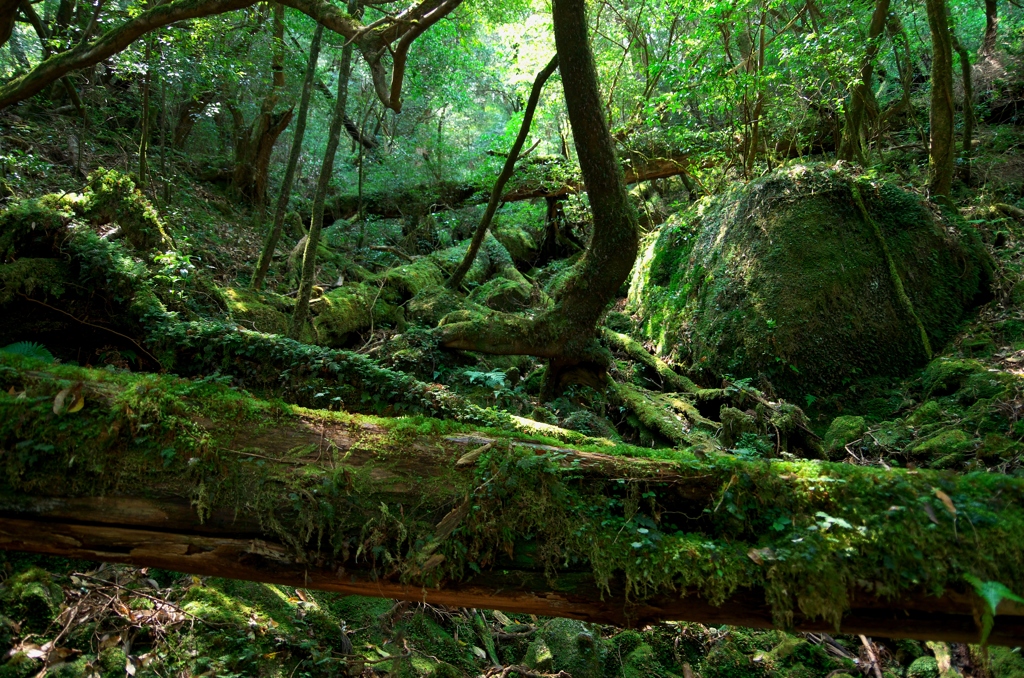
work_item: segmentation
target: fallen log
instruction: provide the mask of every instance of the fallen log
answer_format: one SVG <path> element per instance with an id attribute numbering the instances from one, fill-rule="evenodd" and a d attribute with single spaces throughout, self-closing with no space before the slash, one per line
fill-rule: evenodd
<path id="1" fill-rule="evenodd" d="M 0 547 L 374 596 L 568 617 L 625 625 L 674 620 L 977 643 L 989 610 L 968 579 L 1024 591 L 1024 481 L 1006 476 L 891 470 L 812 462 L 745 460 L 722 454 L 700 460 L 686 452 L 607 446 L 573 449 L 551 441 L 422 418 L 379 419 L 260 401 L 214 382 L 51 365 L 0 352 Z M 1024 644 L 1024 606 L 999 598 L 989 643 Z"/>
<path id="2" fill-rule="evenodd" d="M 426 214 L 486 203 L 488 199 L 488 186 L 447 182 L 438 182 L 425 186 L 417 186 L 401 192 L 380 192 L 363 196 L 363 213 L 386 218 L 400 218 L 411 213 Z M 545 162 L 543 157 L 540 162 L 530 163 L 526 168 L 518 167 L 501 199 L 502 203 L 544 198 L 563 199 L 584 189 L 581 178 L 563 178 L 572 173 L 560 162 Z M 685 155 L 671 154 L 662 157 L 643 158 L 637 157 L 629 159 L 623 166 L 626 183 L 631 184 L 688 173 L 689 161 Z M 345 195 L 332 199 L 327 207 L 327 216 L 333 220 L 350 219 L 359 212 L 360 197 L 353 195 Z"/>

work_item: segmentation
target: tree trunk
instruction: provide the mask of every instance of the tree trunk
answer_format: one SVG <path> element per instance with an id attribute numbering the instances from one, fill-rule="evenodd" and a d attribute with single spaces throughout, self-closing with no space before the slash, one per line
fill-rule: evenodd
<path id="1" fill-rule="evenodd" d="M 861 69 L 860 80 L 854 87 L 850 97 L 850 108 L 847 118 L 847 124 L 839 154 L 840 159 L 851 161 L 855 158 L 863 160 L 862 131 L 866 106 L 871 93 L 874 60 L 877 56 L 879 39 L 885 27 L 889 12 L 890 0 L 876 0 L 869 27 L 868 43 Z"/>
<path id="2" fill-rule="evenodd" d="M 211 383 L 198 384 L 175 377 L 46 365 L 0 354 L 0 547 L 366 595 L 557 616 L 632 626 L 667 620 L 916 638 L 976 643 L 989 609 L 964 581 L 969 576 L 1024 591 L 1020 546 L 1024 541 L 1024 480 L 994 474 L 891 470 L 840 464 L 746 461 L 725 454 L 701 461 L 682 451 L 665 460 L 629 456 L 650 451 L 620 448 L 612 455 L 555 446 L 513 434 L 480 434 L 468 429 L 284 407 Z M 1024 605 L 999 602 L 989 642 L 1010 645 L 1024 644 Z"/>
<path id="3" fill-rule="evenodd" d="M 327 146 L 321 168 L 314 197 L 312 218 L 304 249 L 300 283 L 290 329 L 290 336 L 294 339 L 299 339 L 308 314 L 309 302 L 315 280 L 316 254 L 322 228 L 327 190 L 333 173 L 333 167 L 345 115 L 348 96 L 348 83 L 351 71 L 352 44 L 348 43 L 343 48 L 339 73 L 338 92 L 334 111 L 329 130 Z M 359 10 L 358 0 L 349 0 L 348 11 L 354 16 Z"/>
<path id="4" fill-rule="evenodd" d="M 531 355 L 549 360 L 543 395 L 551 396 L 567 382 L 575 380 L 591 381 L 601 384 L 610 356 L 596 341 L 596 326 L 601 315 L 631 271 L 637 253 L 639 240 L 635 214 L 628 200 L 622 174 L 604 115 L 593 55 L 589 44 L 584 0 L 555 0 L 553 4 L 554 33 L 566 104 L 580 165 L 590 201 L 594 224 L 590 243 L 552 309 L 533 320 L 498 313 L 482 321 L 448 324 L 438 329 L 443 347 L 491 353 Z"/>
<path id="5" fill-rule="evenodd" d="M 557 54 L 537 75 L 531 91 L 519 132 L 509 152 L 502 170 L 493 186 L 487 206 L 464 258 L 447 283 L 450 288 L 457 289 L 461 286 L 463 279 L 475 260 L 499 203 L 506 184 L 513 174 L 517 160 L 528 135 L 536 108 L 544 85 L 557 67 L 558 59 Z"/>
<path id="6" fill-rule="evenodd" d="M 311 93 L 320 51 L 320 47 L 323 29 L 322 25 L 318 24 L 309 47 L 309 55 L 292 143 L 288 161 L 272 224 L 257 264 L 251 284 L 252 289 L 261 289 L 279 240 L 291 195 L 298 160 L 301 153 Z"/>
<path id="7" fill-rule="evenodd" d="M 284 26 L 284 6 L 278 2 L 273 2 L 273 33 L 272 88 L 262 104 L 260 114 L 247 131 L 243 142 L 237 147 L 236 162 L 229 191 L 235 195 L 263 205 L 266 201 L 271 154 L 278 138 L 291 121 L 293 109 L 275 112 L 284 84 L 284 55 L 283 48 Z"/>
<path id="8" fill-rule="evenodd" d="M 963 104 L 964 128 L 962 144 L 962 156 L 964 160 L 964 167 L 963 178 L 969 185 L 971 178 L 971 157 L 973 153 L 973 144 L 972 140 L 975 122 L 974 98 L 972 68 L 968 51 L 958 39 L 955 30 L 950 26 L 950 34 L 952 47 L 957 52 L 960 63 L 964 93 Z"/>
<path id="9" fill-rule="evenodd" d="M 926 0 L 926 6 L 932 45 L 931 96 L 929 157 L 929 192 L 932 197 L 949 196 L 952 185 L 955 149 L 954 138 L 954 115 L 951 37 L 947 17 L 945 0 Z"/>
<path id="10" fill-rule="evenodd" d="M 190 97 L 179 106 L 178 119 L 174 129 L 172 143 L 175 149 L 183 150 L 198 118 L 217 95 L 216 90 L 208 90 Z"/>
<path id="11" fill-rule="evenodd" d="M 989 57 L 995 55 L 998 33 L 998 13 L 997 0 L 985 0 L 986 25 L 982 43 L 980 50 L 980 55 L 984 57 Z"/>
<path id="12" fill-rule="evenodd" d="M 143 96 L 141 120 L 141 137 L 138 154 L 138 161 L 139 165 L 138 178 L 139 187 L 144 193 L 149 181 L 148 150 L 151 124 L 150 115 L 151 101 L 150 103 L 151 68 L 150 64 L 151 56 L 152 40 L 148 39 L 146 45 L 145 53 L 146 71 L 143 84 Z"/>

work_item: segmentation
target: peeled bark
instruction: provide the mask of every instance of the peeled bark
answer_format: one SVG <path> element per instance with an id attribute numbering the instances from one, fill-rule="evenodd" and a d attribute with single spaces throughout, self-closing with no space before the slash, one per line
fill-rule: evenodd
<path id="1" fill-rule="evenodd" d="M 463 260 L 448 281 L 448 286 L 457 290 L 475 260 L 499 203 L 505 186 L 515 170 L 515 166 L 530 129 L 533 117 L 544 85 L 557 67 L 557 54 L 537 75 L 531 91 L 519 132 L 510 150 L 503 168 L 491 190 L 489 201 Z"/>
<path id="2" fill-rule="evenodd" d="M 309 50 L 309 55 L 292 144 L 281 189 L 278 199 L 273 222 L 256 267 L 251 285 L 253 289 L 261 289 L 279 240 L 291 195 L 296 169 L 301 152 L 313 82 L 319 57 L 323 27 L 318 24 L 313 36 Z"/>
<path id="3" fill-rule="evenodd" d="M 945 0 L 925 0 L 931 36 L 932 51 L 930 127 L 929 152 L 929 193 L 932 197 L 949 196 L 952 186 L 955 150 L 954 137 L 954 116 L 952 58 L 952 43 L 947 17 Z"/>
<path id="4" fill-rule="evenodd" d="M 1019 545 L 1024 539 L 1024 481 L 994 474 L 891 470 L 839 464 L 746 462 L 724 454 L 700 461 L 686 452 L 668 453 L 660 460 L 629 455 L 650 452 L 624 448 L 611 455 L 550 445 L 512 434 L 481 435 L 470 430 L 301 409 L 260 401 L 222 386 L 194 383 L 164 375 L 142 375 L 46 365 L 0 355 L 0 547 L 382 597 L 561 616 L 636 627 L 663 619 L 977 643 L 987 608 L 963 578 L 973 576 L 1021 591 L 1024 583 Z M 1024 606 L 1005 600 L 998 605 L 989 642 L 1010 645 L 1024 643 Z M 792 519 L 782 531 L 772 525 L 780 515 Z"/>

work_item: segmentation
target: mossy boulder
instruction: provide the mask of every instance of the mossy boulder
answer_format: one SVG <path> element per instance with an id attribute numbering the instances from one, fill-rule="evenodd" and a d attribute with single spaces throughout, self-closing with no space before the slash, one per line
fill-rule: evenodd
<path id="1" fill-rule="evenodd" d="M 7 614 L 22 625 L 22 631 L 39 633 L 44 631 L 56 616 L 63 601 L 63 593 L 60 587 L 53 582 L 49 572 L 34 567 L 12 576 L 4 582 L 0 590 L 0 603 Z"/>
<path id="2" fill-rule="evenodd" d="M 668 221 L 647 243 L 630 283 L 630 307 L 642 318 L 642 331 L 660 350 L 708 377 L 724 374 L 760 378 L 784 396 L 836 391 L 852 380 L 870 375 L 905 375 L 930 359 L 922 337 L 922 327 L 931 350 L 939 350 L 951 337 L 958 324 L 986 295 L 993 264 L 972 227 L 956 217 L 946 216 L 917 196 L 884 181 L 870 181 L 841 169 L 797 165 L 732 190 Z"/>
<path id="3" fill-rule="evenodd" d="M 937 661 L 934 657 L 928 656 L 924 656 L 915 660 L 906 671 L 907 678 L 939 678 L 940 674 Z"/>
<path id="4" fill-rule="evenodd" d="M 473 290 L 469 297 L 470 300 L 494 310 L 509 312 L 523 309 L 530 304 L 532 293 L 532 287 L 523 281 L 512 280 L 501 277 L 496 277 Z"/>
<path id="5" fill-rule="evenodd" d="M 363 283 L 355 283 L 333 290 L 315 302 L 311 302 L 311 306 L 316 315 L 312 323 L 316 338 L 316 343 L 333 348 L 347 347 L 355 334 L 364 332 L 374 326 L 379 327 L 384 323 L 393 322 L 395 307 L 382 298 L 381 289 L 375 285 Z"/>
<path id="6" fill-rule="evenodd" d="M 228 309 L 233 319 L 248 329 L 265 333 L 287 335 L 291 319 L 290 313 L 295 302 L 283 296 L 271 293 L 260 292 L 239 288 L 227 288 L 224 292 L 227 299 Z"/>
<path id="7" fill-rule="evenodd" d="M 988 649 L 990 661 L 989 669 L 993 678 L 1024 678 L 1024 659 L 1019 648 L 1014 649 L 999 647 L 992 647 Z"/>
<path id="8" fill-rule="evenodd" d="M 134 182 L 130 177 L 115 170 L 97 169 L 88 176 L 88 186 L 84 194 L 84 200 L 77 205 L 77 211 L 94 226 L 115 225 L 120 228 L 122 235 L 133 248 L 142 252 L 154 249 L 164 249 L 170 245 L 170 240 L 155 210 L 150 203 L 136 187 Z"/>
<path id="9" fill-rule="evenodd" d="M 910 450 L 910 454 L 915 457 L 937 459 L 951 455 L 960 455 L 965 453 L 973 447 L 973 439 L 960 429 L 954 428 L 941 431 L 915 444 Z"/>
<path id="10" fill-rule="evenodd" d="M 842 458 L 845 454 L 845 445 L 862 438 L 867 428 L 864 417 L 847 415 L 836 417 L 831 423 L 824 437 L 824 443 L 826 454 L 833 459 Z"/>

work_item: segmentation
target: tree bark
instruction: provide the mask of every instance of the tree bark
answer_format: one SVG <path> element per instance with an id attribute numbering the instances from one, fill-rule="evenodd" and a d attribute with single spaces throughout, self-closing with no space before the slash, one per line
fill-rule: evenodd
<path id="1" fill-rule="evenodd" d="M 973 152 L 973 135 L 976 119 L 974 105 L 974 98 L 972 68 L 968 51 L 958 39 L 955 31 L 951 25 L 950 30 L 951 45 L 957 53 L 960 62 L 962 81 L 964 89 L 963 109 L 964 121 L 964 129 L 962 143 L 962 157 L 964 161 L 964 179 L 969 185 L 971 178 L 971 159 Z"/>
<path id="2" fill-rule="evenodd" d="M 181 104 L 178 113 L 178 119 L 174 129 L 172 143 L 174 148 L 183 150 L 198 118 L 215 98 L 217 93 L 215 90 L 206 90 L 196 95 L 190 96 Z"/>
<path id="3" fill-rule="evenodd" d="M 334 161 L 339 142 L 347 105 L 349 80 L 351 70 L 352 44 L 348 43 L 343 48 L 339 73 L 338 92 L 334 111 L 329 130 L 327 145 L 314 197 L 312 217 L 303 255 L 300 283 L 290 329 L 290 337 L 298 340 L 307 318 L 309 302 L 315 280 L 316 255 L 323 223 L 326 195 L 333 172 Z M 349 14 L 355 16 L 359 9 L 358 0 L 349 0 L 348 7 Z"/>
<path id="4" fill-rule="evenodd" d="M 566 382 L 579 381 L 600 383 L 611 356 L 596 341 L 596 325 L 601 315 L 631 271 L 638 249 L 639 238 L 635 214 L 628 200 L 622 173 L 603 111 L 594 59 L 590 46 L 584 0 L 556 0 L 553 4 L 554 33 L 567 110 L 594 221 L 591 241 L 552 309 L 533 320 L 498 314 L 483 321 L 454 323 L 438 328 L 441 344 L 448 348 L 471 350 L 487 353 L 531 355 L 549 360 L 542 397 L 552 397 Z"/>
<path id="5" fill-rule="evenodd" d="M 869 27 L 868 43 L 861 69 L 860 80 L 854 87 L 850 97 L 850 109 L 847 119 L 847 125 L 843 138 L 839 155 L 840 159 L 851 161 L 855 158 L 863 159 L 862 136 L 865 109 L 871 93 L 874 61 L 878 53 L 878 41 L 885 27 L 889 15 L 890 0 L 876 0 Z"/>
<path id="6" fill-rule="evenodd" d="M 463 279 L 475 260 L 496 210 L 501 200 L 502 193 L 507 182 L 513 174 L 517 160 L 528 135 L 536 108 L 544 85 L 559 64 L 557 54 L 549 62 L 537 75 L 531 91 L 519 132 L 510 150 L 505 163 L 491 191 L 489 201 L 464 258 L 447 283 L 450 288 L 457 289 L 461 286 Z"/>
<path id="7" fill-rule="evenodd" d="M 983 602 L 962 581 L 970 573 L 1021 591 L 1020 543 L 1024 536 L 1024 480 L 998 475 L 892 470 L 838 464 L 745 462 L 724 454 L 702 462 L 684 453 L 662 460 L 557 447 L 525 438 L 383 419 L 282 407 L 220 386 L 188 382 L 168 375 L 138 375 L 32 363 L 0 355 L 0 548 L 164 568 L 190 573 L 272 582 L 353 594 L 560 616 L 631 626 L 666 620 L 766 627 L 788 622 L 791 629 L 977 643 Z M 1002 601 L 989 642 L 1013 646 L 1024 642 L 1024 606 Z M 785 532 L 771 526 L 779 515 L 793 519 Z M 954 530 L 954 519 L 973 524 L 968 532 Z M 943 505 L 954 501 L 956 516 Z"/>
<path id="8" fill-rule="evenodd" d="M 951 37 L 947 17 L 945 0 L 926 0 L 926 7 L 931 36 L 932 50 L 930 127 L 929 154 L 929 193 L 932 197 L 949 196 L 952 186 L 955 150 L 954 137 L 954 115 Z"/>
<path id="9" fill-rule="evenodd" d="M 272 83 L 270 91 L 262 102 L 259 115 L 236 147 L 236 161 L 229 190 L 235 195 L 261 205 L 266 202 L 270 159 L 276 141 L 291 121 L 293 108 L 275 112 L 284 86 L 284 6 L 278 2 L 273 2 L 273 50 L 271 63 Z"/>
<path id="10" fill-rule="evenodd" d="M 301 152 L 314 78 L 319 57 L 323 26 L 318 24 L 309 47 L 309 55 L 291 148 L 275 212 L 274 219 L 255 269 L 251 287 L 258 290 L 263 284 L 283 229 L 283 225 L 291 195 L 296 169 Z"/>
<path id="11" fill-rule="evenodd" d="M 985 0 L 986 25 L 980 50 L 980 55 L 984 57 L 989 57 L 995 54 L 998 35 L 998 11 L 997 0 Z"/>

